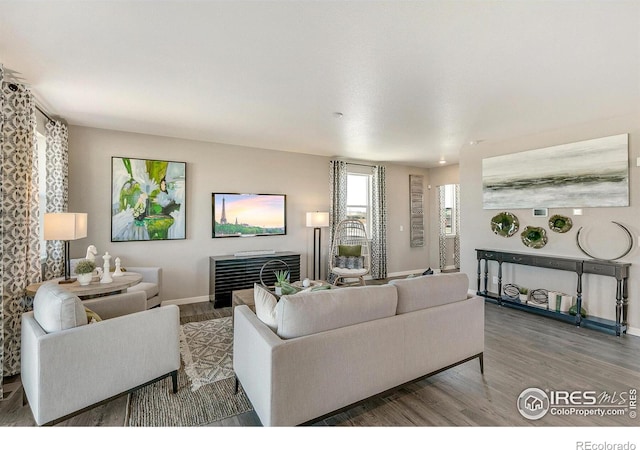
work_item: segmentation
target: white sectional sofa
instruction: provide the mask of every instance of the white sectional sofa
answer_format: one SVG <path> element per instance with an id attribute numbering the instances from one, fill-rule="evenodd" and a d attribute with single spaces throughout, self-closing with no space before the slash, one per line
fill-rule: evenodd
<path id="1" fill-rule="evenodd" d="M 393 388 L 479 357 L 481 372 L 483 368 L 484 332 L 484 299 L 468 294 L 468 277 L 463 273 L 424 276 L 393 281 L 388 285 L 344 288 L 282 296 L 276 307 L 277 328 L 275 332 L 263 322 L 246 305 L 235 307 L 233 364 L 236 375 L 264 426 L 291 426 L 310 422 Z"/>

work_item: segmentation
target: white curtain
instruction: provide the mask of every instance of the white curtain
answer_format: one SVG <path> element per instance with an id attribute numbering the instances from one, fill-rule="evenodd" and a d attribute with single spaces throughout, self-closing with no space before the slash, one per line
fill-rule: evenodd
<path id="1" fill-rule="evenodd" d="M 0 215 L 1 219 L 0 232 L 1 257 L 0 264 L 0 296 L 2 304 L 0 310 L 0 378 L 17 374 L 20 370 L 20 349 L 21 315 L 32 308 L 32 299 L 25 296 L 25 290 L 28 285 L 40 281 L 41 277 L 39 231 L 39 215 L 37 157 L 35 133 L 36 124 L 35 105 L 30 90 L 23 85 L 5 80 L 3 71 L 0 65 L 0 186 Z"/>

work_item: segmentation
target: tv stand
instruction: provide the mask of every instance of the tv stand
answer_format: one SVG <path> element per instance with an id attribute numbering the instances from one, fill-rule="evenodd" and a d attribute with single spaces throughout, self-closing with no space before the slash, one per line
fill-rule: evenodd
<path id="1" fill-rule="evenodd" d="M 486 249 L 476 249 L 477 255 L 477 294 L 502 306 L 507 306 L 539 314 L 573 323 L 578 327 L 585 326 L 615 333 L 617 337 L 627 332 L 627 322 L 628 294 L 627 289 L 630 263 L 589 259 L 580 259 L 532 254 L 528 254 Z M 502 265 L 505 263 L 532 266 L 573 272 L 577 274 L 576 303 L 578 313 L 574 316 L 566 313 L 529 306 L 501 295 L 502 289 Z M 593 274 L 614 277 L 616 281 L 615 304 L 616 322 L 588 315 L 584 319 L 580 313 L 582 302 L 582 274 Z M 498 263 L 498 293 L 492 293 L 487 290 L 488 278 L 488 261 L 494 261 Z M 483 278 L 481 263 L 484 259 L 484 276 Z M 484 281 L 484 289 L 480 289 L 482 277 Z"/>
<path id="2" fill-rule="evenodd" d="M 254 283 L 260 283 L 260 273 L 263 265 L 270 261 L 281 260 L 288 265 L 290 272 L 290 282 L 300 281 L 300 254 L 291 252 L 277 252 L 273 251 L 268 254 L 260 253 L 240 256 L 228 255 L 210 256 L 209 300 L 214 303 L 214 308 L 218 308 L 231 306 L 232 291 L 253 288 Z M 271 269 L 263 274 L 265 283 L 275 283 L 275 276 Z M 281 269 L 274 263 L 273 271 Z"/>

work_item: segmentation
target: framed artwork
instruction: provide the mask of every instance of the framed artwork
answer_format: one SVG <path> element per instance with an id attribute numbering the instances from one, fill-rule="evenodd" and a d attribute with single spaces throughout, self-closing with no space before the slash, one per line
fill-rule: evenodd
<path id="1" fill-rule="evenodd" d="M 575 207 L 622 207 L 629 206 L 629 182 L 628 133 L 611 136 L 483 159 L 482 164 L 483 192 L 483 209 L 550 208 Z"/>
<path id="2" fill-rule="evenodd" d="M 186 163 L 182 162 L 116 157 L 112 157 L 111 242 L 186 239 L 185 209 L 186 205 L 185 187 L 186 183 Z"/>
<path id="3" fill-rule="evenodd" d="M 424 247 L 425 242 L 424 237 L 424 211 L 423 202 L 424 192 L 422 175 L 409 175 L 410 193 L 410 247 Z"/>

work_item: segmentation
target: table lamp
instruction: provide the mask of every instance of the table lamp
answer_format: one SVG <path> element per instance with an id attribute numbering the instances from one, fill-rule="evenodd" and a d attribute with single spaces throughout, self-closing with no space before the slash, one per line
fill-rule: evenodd
<path id="1" fill-rule="evenodd" d="M 321 275 L 321 228 L 329 226 L 329 212 L 306 212 L 306 226 L 314 229 L 314 250 L 313 273 L 314 279 L 319 280 Z M 318 273 L 316 274 L 316 267 Z"/>
<path id="2" fill-rule="evenodd" d="M 44 240 L 59 240 L 64 241 L 64 279 L 58 282 L 62 284 L 73 282 L 75 280 L 70 278 L 70 258 L 69 253 L 70 240 L 76 240 L 87 236 L 87 213 L 62 213 L 45 213 L 44 220 Z"/>

